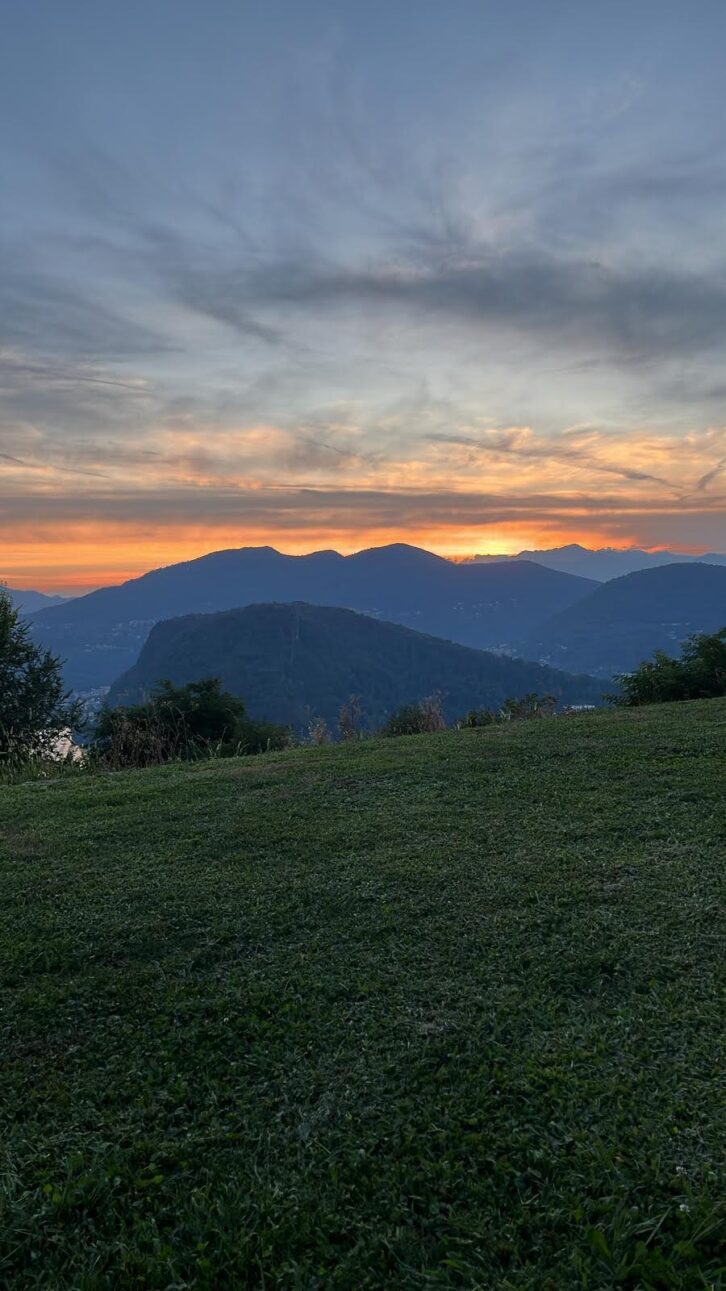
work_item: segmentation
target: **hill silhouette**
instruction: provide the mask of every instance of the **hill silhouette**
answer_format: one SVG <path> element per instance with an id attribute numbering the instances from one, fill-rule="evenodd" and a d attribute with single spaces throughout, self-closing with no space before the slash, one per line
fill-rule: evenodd
<path id="1" fill-rule="evenodd" d="M 630 671 L 658 648 L 676 656 L 683 641 L 692 633 L 716 631 L 726 624 L 726 567 L 701 563 L 675 564 L 633 573 L 603 584 L 584 599 L 553 616 L 537 631 L 528 635 L 521 644 L 521 652 L 525 657 L 545 660 L 557 667 L 604 677 Z"/>
<path id="2" fill-rule="evenodd" d="M 109 695 L 110 703 L 139 702 L 161 678 L 180 685 L 209 676 L 221 677 L 223 688 L 243 698 L 252 716 L 303 728 L 312 716 L 322 716 L 333 727 L 341 705 L 353 694 L 360 696 L 369 727 L 378 727 L 395 708 L 440 690 L 447 720 L 452 721 L 472 707 L 499 707 L 507 696 L 520 696 L 531 691 L 547 692 L 568 703 L 598 703 L 603 686 L 589 677 L 574 677 L 553 669 L 465 647 L 348 610 L 296 603 L 257 605 L 216 614 L 189 616 L 160 622 L 152 630 L 136 664 L 115 682 Z"/>
<path id="3" fill-rule="evenodd" d="M 80 690 L 106 685 L 134 663 L 152 625 L 160 620 L 191 613 L 208 613 L 264 602 L 305 602 L 353 609 L 474 647 L 512 646 L 538 623 L 592 591 L 594 583 L 524 562 L 501 565 L 458 565 L 426 551 L 401 543 L 343 556 L 331 550 L 303 556 L 287 556 L 270 547 L 227 550 L 157 570 L 115 587 L 104 588 L 32 617 L 34 637 L 66 659 L 66 683 Z"/>

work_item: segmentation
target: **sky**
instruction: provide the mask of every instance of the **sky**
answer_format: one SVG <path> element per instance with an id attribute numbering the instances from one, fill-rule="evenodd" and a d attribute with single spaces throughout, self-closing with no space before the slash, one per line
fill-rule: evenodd
<path id="1" fill-rule="evenodd" d="M 726 550 L 726 96 L 723 89 L 724 0 L 394 0 L 24 0 L 4 6 L 0 67 L 0 573 L 11 584 L 73 593 L 223 547 L 270 544 L 290 553 L 408 541 L 451 556 L 561 543 Z"/>

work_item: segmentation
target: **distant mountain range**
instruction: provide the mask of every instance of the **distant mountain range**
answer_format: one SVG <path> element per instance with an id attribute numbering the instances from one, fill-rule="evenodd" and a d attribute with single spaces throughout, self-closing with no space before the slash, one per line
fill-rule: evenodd
<path id="1" fill-rule="evenodd" d="M 571 671 L 606 677 L 632 669 L 658 647 L 675 653 L 690 632 L 714 630 L 726 623 L 726 557 L 714 555 L 707 564 L 688 557 L 610 579 L 608 571 L 616 560 L 661 559 L 665 553 L 603 551 L 589 552 L 577 545 L 529 555 L 537 559 L 502 559 L 455 563 L 409 545 L 396 544 L 344 556 L 330 550 L 297 557 L 282 554 L 269 547 L 226 550 L 157 570 L 125 583 L 69 600 L 13 590 L 12 596 L 29 617 L 34 638 L 64 658 L 66 684 L 80 692 L 107 686 L 135 663 L 150 631 L 156 622 L 193 614 L 206 614 L 263 604 L 304 603 L 352 610 L 465 646 L 514 654 Z M 541 564 L 544 556 L 606 574 L 608 581 L 602 582 Z"/>
<path id="2" fill-rule="evenodd" d="M 65 603 L 67 598 L 59 596 L 50 596 L 34 590 L 16 589 L 5 585 L 5 589 L 9 594 L 14 606 L 24 614 L 29 614 L 40 610 L 54 607 Z"/>
<path id="3" fill-rule="evenodd" d="M 500 564 L 456 564 L 413 546 L 394 544 L 345 557 L 331 550 L 298 557 L 284 555 L 269 547 L 221 551 L 152 572 L 118 586 L 101 589 L 55 608 L 39 611 L 32 618 L 34 637 L 66 660 L 66 683 L 80 691 L 107 685 L 135 662 L 152 626 L 160 620 L 191 613 L 209 613 L 264 602 L 304 602 L 352 609 L 476 648 L 511 648 L 545 619 L 581 599 L 597 586 L 594 582 L 523 561 Z"/>
<path id="4" fill-rule="evenodd" d="M 632 670 L 657 648 L 676 656 L 684 639 L 693 633 L 715 631 L 726 625 L 726 567 L 710 564 L 674 564 L 630 574 L 603 584 L 575 604 L 557 613 L 523 639 L 519 652 L 526 658 L 540 659 L 564 669 L 607 677 Z"/>
<path id="5" fill-rule="evenodd" d="M 700 556 L 670 551 L 650 551 L 634 548 L 624 550 L 611 548 L 590 550 L 575 543 L 560 547 L 540 550 L 525 550 L 513 556 L 479 554 L 473 558 L 473 563 L 500 563 L 508 561 L 530 561 L 552 569 L 604 582 L 639 570 L 650 569 L 673 563 L 708 563 L 726 566 L 726 554 L 712 553 Z"/>
<path id="6" fill-rule="evenodd" d="M 575 677 L 550 668 L 468 648 L 345 609 L 296 604 L 255 605 L 221 613 L 181 617 L 160 622 L 152 629 L 136 664 L 113 685 L 109 698 L 111 703 L 139 701 L 163 677 L 179 685 L 208 676 L 221 676 L 224 688 L 243 698 L 252 716 L 303 728 L 312 717 L 321 716 L 334 728 L 341 704 L 353 694 L 360 696 L 368 726 L 378 727 L 392 710 L 440 690 L 447 719 L 452 721 L 473 707 L 499 707 L 506 697 L 545 691 L 568 703 L 601 703 L 602 685 L 590 677 Z"/>

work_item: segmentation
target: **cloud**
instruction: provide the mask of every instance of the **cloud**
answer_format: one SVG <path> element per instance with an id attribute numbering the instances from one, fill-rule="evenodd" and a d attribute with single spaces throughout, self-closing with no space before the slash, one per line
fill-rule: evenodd
<path id="1" fill-rule="evenodd" d="M 444 259 L 432 257 L 406 262 L 394 260 L 360 269 L 290 263 L 256 270 L 241 280 L 232 275 L 215 285 L 230 309 L 238 293 L 260 304 L 393 309 L 413 313 L 422 324 L 436 326 L 443 318 L 538 339 L 549 347 L 560 344 L 571 352 L 604 348 L 613 363 L 631 363 L 722 349 L 726 314 L 726 280 L 664 268 L 614 267 L 588 259 L 549 253 L 474 248 Z"/>
<path id="2" fill-rule="evenodd" d="M 26 493 L 12 497 L 4 508 L 3 525 L 16 525 L 21 520 L 42 519 L 48 523 L 107 522 L 111 524 L 204 524 L 213 528 L 235 521 L 243 532 L 245 524 L 259 522 L 272 533 L 279 527 L 303 535 L 307 526 L 317 527 L 322 519 L 354 534 L 360 527 L 397 527 L 404 533 L 408 524 L 429 525 L 433 528 L 521 522 L 535 523 L 541 518 L 585 524 L 590 515 L 601 521 L 626 516 L 631 524 L 639 515 L 662 516 L 677 514 L 683 507 L 681 500 L 666 503 L 660 498 L 644 499 L 583 492 L 561 493 L 498 493 L 420 488 L 398 489 L 269 487 L 246 490 L 211 486 L 203 488 L 150 489 L 145 495 L 115 491 L 68 493 L 44 497 Z M 724 494 L 685 503 L 690 514 L 719 514 L 726 500 Z"/>
<path id="3" fill-rule="evenodd" d="M 13 259 L 20 262 L 16 268 L 9 267 L 12 249 L 5 249 L 5 266 L 0 277 L 0 345 L 23 348 L 33 353 L 91 359 L 125 359 L 168 351 L 171 343 L 152 328 L 110 307 L 98 298 L 99 284 L 86 288 L 69 281 L 56 269 L 50 271 L 27 262 L 28 248 L 23 245 L 14 249 Z"/>
<path id="4" fill-rule="evenodd" d="M 83 159 L 64 159 L 64 177 L 84 211 L 104 227 L 92 245 L 106 265 L 132 281 L 140 281 L 199 318 L 213 321 L 245 341 L 306 352 L 305 323 L 324 324 L 337 349 L 369 319 L 412 319 L 420 336 L 454 326 L 474 338 L 561 352 L 570 369 L 587 364 L 642 370 L 643 379 L 650 380 L 649 365 L 723 354 L 726 319 L 726 279 L 702 258 L 667 255 L 662 239 L 649 255 L 624 232 L 613 242 L 594 236 L 596 213 L 606 222 L 627 212 L 636 199 L 657 204 L 679 192 L 687 207 L 678 220 L 692 223 L 701 198 L 712 203 L 726 193 L 724 171 L 706 156 L 654 157 L 597 167 L 587 166 L 587 151 L 581 141 L 554 149 L 546 161 L 531 166 L 526 220 L 521 210 L 506 209 L 483 230 L 457 171 L 425 177 L 408 163 L 405 188 L 384 155 L 375 175 L 368 174 L 350 144 L 332 192 L 327 169 L 321 178 L 316 215 L 300 221 L 294 233 L 280 216 L 279 197 L 271 204 L 267 226 L 233 200 L 212 202 L 205 194 L 182 188 L 183 217 L 172 224 L 167 211 L 175 195 L 155 186 L 151 175 L 123 166 L 94 149 Z M 361 210 L 360 183 L 367 186 L 362 237 L 327 248 L 323 232 L 332 210 L 343 221 Z M 565 196 L 572 188 L 572 202 L 590 236 L 570 230 Z M 100 338 L 114 334 L 107 317 L 97 330 Z M 70 299 L 70 326 L 82 332 Z M 118 340 L 127 347 L 135 344 L 131 335 Z M 50 283 L 44 289 L 52 296 L 59 285 Z"/>
<path id="5" fill-rule="evenodd" d="M 8 462 L 15 466 L 22 468 L 22 472 L 39 472 L 47 477 L 52 476 L 56 473 L 75 475 L 85 475 L 93 477 L 103 476 L 104 472 L 84 468 L 79 466 L 66 466 L 61 463 L 44 461 L 29 461 L 4 452 L 0 452 L 0 461 Z"/>
<path id="6" fill-rule="evenodd" d="M 682 489 L 671 481 L 647 471 L 629 467 L 615 461 L 605 462 L 585 447 L 579 446 L 574 439 L 575 432 L 565 433 L 559 437 L 535 438 L 527 428 L 508 428 L 510 429 L 485 432 L 480 436 L 449 434 L 433 434 L 425 437 L 432 442 L 465 445 L 473 450 L 478 458 L 494 457 L 502 459 L 509 457 L 550 464 L 563 463 L 575 465 L 588 471 L 615 476 L 623 480 L 661 484 L 678 494 Z M 600 435 L 596 447 L 616 453 L 621 446 L 617 437 Z M 586 442 L 593 443 L 593 436 L 588 434 Z"/>
<path id="7" fill-rule="evenodd" d="M 46 384 L 82 385 L 87 384 L 121 389 L 140 395 L 147 394 L 143 381 L 125 381 L 114 378 L 91 374 L 71 365 L 63 366 L 53 363 L 15 361 L 11 355 L 0 352 L 0 381 L 5 381 L 9 379 L 20 380 L 27 377 L 34 384 L 40 381 Z"/>
<path id="8" fill-rule="evenodd" d="M 698 491 L 704 492 L 717 478 L 726 468 L 726 457 L 718 462 L 708 471 L 701 476 L 695 485 Z"/>
<path id="9" fill-rule="evenodd" d="M 298 545 L 396 533 L 460 552 L 481 547 L 493 526 L 532 546 L 540 533 L 579 536 L 597 530 L 616 539 L 669 542 L 681 522 L 717 542 L 726 435 L 718 425 L 726 328 L 726 280 L 721 271 L 722 234 L 708 225 L 726 191 L 718 160 L 707 148 L 651 157 L 639 144 L 617 156 L 597 147 L 581 120 L 554 136 L 494 139 L 508 111 L 487 120 L 489 159 L 473 165 L 470 145 L 457 155 L 378 132 L 372 140 L 344 119 L 323 134 L 328 156 L 303 120 L 278 174 L 242 172 L 230 150 L 218 152 L 209 171 L 185 139 L 175 168 L 144 166 L 135 146 L 128 164 L 86 144 L 57 157 L 46 229 L 40 213 L 7 244 L 0 290 L 0 426 L 5 515 L 25 541 L 33 525 L 85 526 L 89 551 L 108 535 L 177 535 L 200 531 L 235 541 L 280 533 Z M 629 99 L 616 87 L 617 111 L 627 115 Z"/>

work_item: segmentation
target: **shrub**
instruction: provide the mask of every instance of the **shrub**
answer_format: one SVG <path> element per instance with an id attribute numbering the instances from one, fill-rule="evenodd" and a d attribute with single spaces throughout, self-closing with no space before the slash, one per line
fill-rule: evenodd
<path id="1" fill-rule="evenodd" d="M 381 731 L 383 736 L 396 736 L 436 732 L 445 729 L 446 725 L 442 710 L 442 696 L 437 693 L 424 699 L 417 704 L 412 704 L 401 707 L 389 716 Z"/>
<path id="2" fill-rule="evenodd" d="M 498 723 L 502 721 L 501 713 L 492 711 L 487 709 L 472 709 L 461 719 L 458 725 L 465 728 L 473 728 L 486 727 Z"/>
<path id="3" fill-rule="evenodd" d="M 359 696 L 352 695 L 347 702 L 342 704 L 339 711 L 338 725 L 341 739 L 345 741 L 360 738 L 363 718 L 363 712 L 361 700 Z"/>
<path id="4" fill-rule="evenodd" d="M 521 698 L 507 697 L 498 711 L 486 709 L 471 709 L 457 725 L 468 728 L 484 727 L 510 721 L 529 720 L 553 715 L 557 707 L 556 697 L 546 694 L 540 697 L 534 691 Z"/>
<path id="5" fill-rule="evenodd" d="M 324 717 L 313 717 L 308 724 L 308 734 L 311 743 L 319 746 L 330 743 L 331 739 L 330 732 L 326 721 Z"/>
<path id="6" fill-rule="evenodd" d="M 653 659 L 644 661 L 634 672 L 617 677 L 622 694 L 609 697 L 612 702 L 624 706 L 634 706 L 699 698 L 711 698 L 726 695 L 726 626 L 713 634 L 695 634 L 684 643 L 680 659 L 673 658 L 660 651 L 655 652 Z"/>
<path id="7" fill-rule="evenodd" d="M 530 720 L 554 715 L 557 707 L 557 701 L 554 696 L 547 694 L 540 696 L 533 691 L 521 698 L 507 698 L 502 706 L 501 713 L 502 720 L 507 721 Z"/>
<path id="8" fill-rule="evenodd" d="M 243 700 L 221 690 L 220 679 L 211 678 L 176 688 L 168 681 L 163 682 L 145 703 L 129 707 L 104 708 L 99 715 L 91 755 L 103 765 L 114 769 L 149 766 L 179 760 L 258 753 L 267 749 L 285 747 L 289 742 L 289 734 L 284 728 L 248 718 Z"/>

